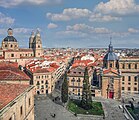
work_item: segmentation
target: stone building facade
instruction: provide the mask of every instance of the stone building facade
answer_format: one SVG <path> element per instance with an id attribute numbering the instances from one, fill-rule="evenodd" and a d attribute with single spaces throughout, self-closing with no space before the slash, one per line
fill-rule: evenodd
<path id="1" fill-rule="evenodd" d="M 0 120 L 34 120 L 34 94 L 33 87 L 31 87 L 28 85 L 14 84 L 0 83 L 0 114 Z"/>
<path id="2" fill-rule="evenodd" d="M 70 69 L 70 70 L 67 74 L 68 85 L 69 87 L 68 86 L 69 96 L 72 98 L 76 98 L 74 99 L 78 98 L 76 99 L 81 99 L 83 87 L 83 83 L 84 77 L 85 67 L 81 66 L 77 66 L 79 67 L 74 67 Z M 89 82 L 91 87 L 92 73 L 92 69 L 90 68 L 88 68 L 89 78 Z"/>
<path id="3" fill-rule="evenodd" d="M 120 59 L 119 64 L 119 68 L 121 71 L 122 78 L 121 87 L 122 87 L 121 89 L 123 94 L 138 94 L 139 92 L 139 57 L 123 57 L 121 58 Z"/>
<path id="4" fill-rule="evenodd" d="M 103 63 L 103 68 L 100 70 L 99 79 L 100 77 L 99 82 L 99 86 L 101 90 L 101 93 L 102 97 L 107 98 L 116 99 L 120 99 L 121 97 L 121 76 L 119 68 L 119 60 L 116 54 L 114 53 L 112 44 L 110 42 L 109 47 L 107 54 L 104 56 Z"/>
<path id="5" fill-rule="evenodd" d="M 2 60 L 9 61 L 18 62 L 19 64 L 24 66 L 27 60 L 34 58 L 34 57 L 39 58 L 43 55 L 43 51 L 41 37 L 39 31 L 36 32 L 36 35 L 34 35 L 34 32 L 29 39 L 29 48 L 19 48 L 18 42 L 14 36 L 13 35 L 13 31 L 10 27 L 7 32 L 8 32 L 7 38 L 6 36 L 2 41 L 2 45 L 0 51 L 0 61 L 4 61 Z"/>

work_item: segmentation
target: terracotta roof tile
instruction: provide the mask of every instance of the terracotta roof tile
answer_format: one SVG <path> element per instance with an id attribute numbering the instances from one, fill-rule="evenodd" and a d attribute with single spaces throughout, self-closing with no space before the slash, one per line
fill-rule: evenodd
<path id="1" fill-rule="evenodd" d="M 16 63 L 6 62 L 0 62 L 0 81 L 7 80 L 30 80 L 30 79 L 23 71 L 19 70 L 18 65 Z"/>
<path id="2" fill-rule="evenodd" d="M 13 100 L 22 93 L 30 86 L 28 85 L 14 84 L 0 83 L 0 110 Z"/>

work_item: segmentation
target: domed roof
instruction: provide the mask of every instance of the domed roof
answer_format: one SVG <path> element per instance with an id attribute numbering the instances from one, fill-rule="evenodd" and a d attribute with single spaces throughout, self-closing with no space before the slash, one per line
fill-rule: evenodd
<path id="1" fill-rule="evenodd" d="M 12 36 L 7 36 L 6 39 L 5 37 L 3 41 L 16 42 L 18 41 Z"/>
<path id="2" fill-rule="evenodd" d="M 11 42 L 17 42 L 17 41 L 13 36 L 13 31 L 10 27 L 7 32 L 8 34 L 7 38 L 6 36 L 3 41 L 7 41 L 6 42 L 8 41 Z"/>
<path id="3" fill-rule="evenodd" d="M 112 61 L 118 60 L 118 56 L 113 52 L 113 47 L 110 41 L 108 53 L 105 55 L 103 60 L 109 61 L 114 60 Z"/>

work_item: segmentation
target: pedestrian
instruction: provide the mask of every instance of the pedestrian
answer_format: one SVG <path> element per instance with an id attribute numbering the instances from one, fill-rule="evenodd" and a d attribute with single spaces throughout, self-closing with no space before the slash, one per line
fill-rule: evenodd
<path id="1" fill-rule="evenodd" d="M 76 112 L 74 115 L 77 117 L 77 116 Z"/>
<path id="2" fill-rule="evenodd" d="M 105 115 L 103 113 L 103 119 L 105 119 Z"/>

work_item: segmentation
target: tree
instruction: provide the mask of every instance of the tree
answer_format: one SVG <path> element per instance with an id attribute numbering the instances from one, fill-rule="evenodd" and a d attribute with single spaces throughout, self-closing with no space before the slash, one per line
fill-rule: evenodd
<path id="1" fill-rule="evenodd" d="M 84 74 L 83 87 L 82 96 L 81 105 L 83 108 L 87 110 L 91 108 L 92 106 L 92 100 L 90 86 L 89 79 L 88 70 L 86 66 Z"/>
<path id="2" fill-rule="evenodd" d="M 63 103 L 66 103 L 68 100 L 68 83 L 67 78 L 67 74 L 66 72 L 63 79 L 64 79 L 62 86 L 61 93 L 61 99 Z"/>

